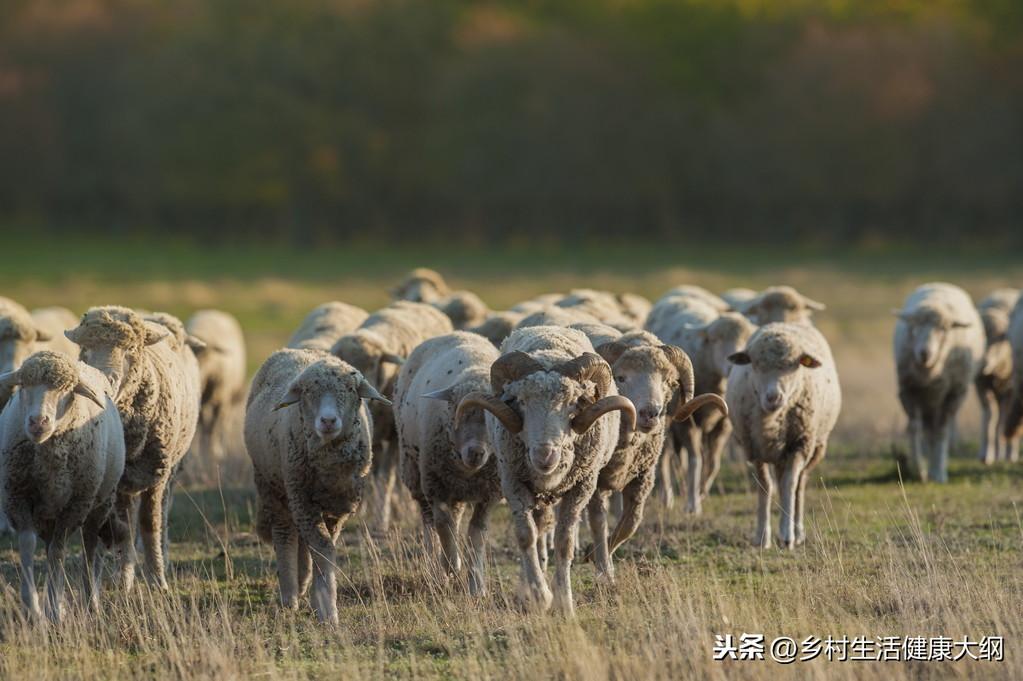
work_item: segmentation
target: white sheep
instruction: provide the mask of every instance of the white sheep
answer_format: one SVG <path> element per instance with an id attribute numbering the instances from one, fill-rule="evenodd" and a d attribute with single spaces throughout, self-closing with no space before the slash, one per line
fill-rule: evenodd
<path id="1" fill-rule="evenodd" d="M 488 431 L 495 449 L 502 490 L 511 511 L 521 561 L 523 594 L 527 602 L 546 610 L 552 604 L 567 615 L 574 613 L 570 574 L 575 548 L 574 530 L 582 512 L 596 488 L 598 474 L 610 459 L 619 440 L 621 420 L 627 420 L 626 434 L 635 423 L 635 409 L 628 399 L 618 395 L 607 363 L 595 353 L 586 336 L 577 330 L 546 326 L 515 330 L 503 344 L 501 357 L 491 366 L 491 390 L 464 396 L 455 413 L 458 420 L 475 408 L 486 410 Z M 560 502 L 555 535 L 555 570 L 553 594 L 544 575 L 547 551 L 543 537 L 553 518 L 553 507 Z"/>
<path id="2" fill-rule="evenodd" d="M 227 431 L 229 424 L 235 423 L 234 416 L 244 403 L 246 372 L 246 350 L 244 336 L 240 325 L 235 317 L 221 310 L 206 309 L 195 312 L 185 325 L 186 332 L 205 343 L 203 348 L 195 350 L 199 369 L 201 401 L 198 426 L 198 452 L 214 462 L 220 461 L 224 455 L 228 435 Z"/>
<path id="3" fill-rule="evenodd" d="M 654 485 L 656 468 L 662 454 L 667 424 L 671 421 L 688 419 L 701 405 L 712 404 L 727 415 L 723 399 L 718 395 L 702 395 L 694 399 L 695 382 L 692 363 L 680 348 L 663 344 L 649 332 L 637 331 L 596 347 L 597 352 L 609 363 L 619 394 L 630 400 L 637 410 L 636 429 L 632 434 L 622 432 L 618 446 L 608 463 L 600 470 L 596 490 L 588 505 L 589 522 L 594 541 L 593 555 L 599 578 L 614 582 L 612 555 L 617 547 L 633 535 L 642 521 L 645 504 Z M 612 493 L 622 493 L 622 513 L 609 541 L 607 520 L 608 500 Z"/>
<path id="4" fill-rule="evenodd" d="M 741 287 L 735 287 L 722 292 L 719 297 L 727 303 L 732 310 L 738 310 L 758 296 L 758 292 L 752 289 Z"/>
<path id="5" fill-rule="evenodd" d="M 985 343 L 983 324 L 968 294 L 958 287 L 943 283 L 930 283 L 917 288 L 907 299 L 902 309 L 895 311 L 898 317 L 894 334 L 894 347 L 900 400 L 909 420 L 910 464 L 913 473 L 923 480 L 947 481 L 947 463 L 951 434 L 956 414 L 963 403 L 983 356 Z"/>
<path id="6" fill-rule="evenodd" d="M 165 546 L 167 519 L 165 497 L 169 490 L 177 467 L 188 450 L 195 433 L 200 402 L 198 364 L 188 343 L 198 345 L 197 341 L 188 337 L 180 321 L 167 314 L 143 316 L 131 309 L 115 306 L 93 307 L 84 314 L 78 326 L 66 332 L 68 337 L 82 348 L 82 360 L 102 372 L 110 383 L 124 427 L 125 451 L 125 470 L 118 486 L 116 510 L 121 521 L 132 527 L 136 501 L 140 501 L 138 523 L 145 556 L 145 574 L 154 586 L 166 590 Z M 121 581 L 127 591 L 133 586 L 136 558 L 133 544 L 129 541 L 121 556 Z"/>
<path id="7" fill-rule="evenodd" d="M 345 520 L 357 510 L 371 463 L 372 419 L 363 398 L 391 405 L 350 365 L 320 351 L 285 349 L 271 355 L 256 374 L 247 404 L 244 437 L 253 465 L 259 504 L 256 526 L 260 537 L 274 545 L 281 600 L 285 608 L 294 609 L 315 577 L 311 602 L 320 622 L 338 624 L 336 597 L 336 543 Z"/>
<path id="8" fill-rule="evenodd" d="M 331 301 L 317 306 L 306 316 L 287 344 L 289 348 L 322 350 L 327 352 L 339 338 L 354 330 L 365 321 L 370 314 L 359 307 L 338 301 Z"/>
<path id="9" fill-rule="evenodd" d="M 38 349 L 42 349 L 41 344 L 52 341 L 52 335 L 44 328 L 39 326 L 25 308 L 11 299 L 0 297 L 0 373 L 8 373 L 17 369 L 26 358 Z M 0 409 L 11 396 L 11 390 L 0 390 Z"/>
<path id="10" fill-rule="evenodd" d="M 1022 294 L 1011 312 L 1007 339 L 1011 348 L 1013 370 L 1011 378 L 1011 392 L 1003 420 L 1001 431 L 1002 436 L 1016 447 L 1023 430 L 1023 296 Z"/>
<path id="11" fill-rule="evenodd" d="M 988 465 L 997 460 L 1016 461 L 1018 457 L 1018 438 L 1006 438 L 1004 434 L 1004 423 L 1012 395 L 1013 356 L 1009 340 L 1010 316 L 1020 296 L 1019 289 L 1000 289 L 993 292 L 977 306 L 985 332 L 986 346 L 974 383 L 981 408 L 981 435 L 979 459 Z"/>
<path id="12" fill-rule="evenodd" d="M 726 379 L 731 368 L 728 357 L 745 346 L 756 327 L 739 313 L 718 310 L 702 295 L 681 293 L 660 299 L 648 317 L 647 329 L 666 344 L 680 347 L 693 362 L 696 376 L 695 392 L 724 395 Z M 684 448 L 687 455 L 687 511 L 696 514 L 702 512 L 702 501 L 709 493 L 720 467 L 722 451 L 732 429 L 729 421 L 721 413 L 711 410 L 703 410 L 688 420 L 672 424 L 667 442 L 669 451 L 679 456 Z M 663 495 L 670 500 L 669 466 L 663 465 L 662 472 Z"/>
<path id="13" fill-rule="evenodd" d="M 391 291 L 392 299 L 396 301 L 402 300 L 423 303 L 434 303 L 449 295 L 450 290 L 443 277 L 436 271 L 426 268 L 416 268 L 409 272 L 403 281 Z"/>
<path id="14" fill-rule="evenodd" d="M 0 375 L 0 386 L 19 389 L 0 413 L 0 487 L 4 492 L 3 508 L 18 536 L 21 565 L 21 596 L 26 609 L 36 618 L 42 615 L 34 581 L 33 561 L 38 536 L 46 545 L 48 566 L 46 612 L 51 621 L 61 621 L 65 587 L 64 557 L 66 546 L 72 534 L 81 528 L 84 550 L 84 591 L 87 602 L 98 612 L 101 558 L 98 548 L 101 535 L 110 543 L 115 538 L 122 546 L 128 542 L 128 531 L 111 516 L 116 489 L 124 468 L 125 454 L 122 426 L 107 380 L 92 367 L 54 351 L 42 351 L 27 358 L 18 370 Z"/>
<path id="15" fill-rule="evenodd" d="M 548 306 L 539 310 L 529 313 L 519 321 L 515 328 L 520 329 L 541 326 L 559 326 L 566 327 L 576 324 L 601 324 L 600 320 L 589 312 L 581 308 L 571 307 L 566 308 L 554 306 Z"/>
<path id="16" fill-rule="evenodd" d="M 636 327 L 636 320 L 624 311 L 624 306 L 618 296 L 609 292 L 590 289 L 574 289 L 554 304 L 557 307 L 585 312 L 592 316 L 602 323 L 624 329 L 631 329 Z"/>
<path id="17" fill-rule="evenodd" d="M 416 348 L 401 369 L 396 382 L 394 409 L 401 460 L 401 477 L 421 508 L 425 544 L 432 556 L 434 536 L 440 539 L 444 571 L 453 576 L 460 572 L 460 559 L 456 535 L 461 518 L 468 506 L 472 507 L 469 529 L 468 585 L 471 594 L 478 595 L 485 591 L 486 536 L 489 514 L 501 497 L 497 466 L 482 410 L 474 408 L 463 411 L 460 421 L 454 419 L 456 406 L 469 393 L 489 390 L 491 365 L 498 357 L 497 349 L 486 339 L 472 333 L 457 332 L 427 340 Z"/>
<path id="18" fill-rule="evenodd" d="M 813 312 L 826 310 L 826 306 L 805 296 L 789 286 L 775 286 L 763 290 L 752 299 L 742 304 L 738 309 L 754 323 L 758 325 L 762 325 L 773 322 L 810 322 Z"/>
<path id="19" fill-rule="evenodd" d="M 469 330 L 486 338 L 497 348 L 499 347 L 515 327 L 526 315 L 523 313 L 510 310 L 491 312 L 483 322 Z"/>
<path id="20" fill-rule="evenodd" d="M 829 437 L 841 410 L 841 393 L 835 364 L 827 340 L 812 325 L 801 323 L 772 323 L 758 329 L 750 339 L 745 349 L 732 355 L 729 360 L 735 365 L 729 377 L 726 397 L 735 436 L 752 464 L 758 490 L 757 523 L 754 543 L 763 549 L 771 545 L 771 500 L 773 488 L 772 467 L 780 485 L 781 505 L 780 544 L 788 549 L 805 541 L 804 515 L 805 486 L 810 473 L 825 455 Z"/>
<path id="21" fill-rule="evenodd" d="M 478 326 L 486 321 L 490 311 L 486 304 L 473 291 L 459 290 L 431 303 L 435 307 L 448 316 L 455 330 L 466 330 Z"/>
<path id="22" fill-rule="evenodd" d="M 49 340 L 36 342 L 35 351 L 44 350 L 51 350 L 62 353 L 76 360 L 79 356 L 80 348 L 65 336 L 64 332 L 76 326 L 79 318 L 67 308 L 56 306 L 32 309 L 31 316 L 37 329 L 49 336 Z"/>
<path id="23" fill-rule="evenodd" d="M 329 352 L 353 366 L 382 394 L 388 397 L 392 396 L 398 368 L 418 345 L 427 339 L 454 331 L 449 318 L 431 305 L 405 301 L 397 301 L 371 315 L 355 330 L 337 340 Z M 374 404 L 372 411 L 374 422 L 374 473 L 378 484 L 376 518 L 380 531 L 389 529 L 399 459 L 393 411 Z"/>

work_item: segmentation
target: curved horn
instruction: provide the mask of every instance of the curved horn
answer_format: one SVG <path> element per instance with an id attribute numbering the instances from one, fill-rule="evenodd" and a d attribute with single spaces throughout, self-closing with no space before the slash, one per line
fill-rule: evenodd
<path id="1" fill-rule="evenodd" d="M 613 366 L 618 359 L 625 353 L 628 348 L 623 343 L 616 341 L 609 341 L 595 348 L 596 351 L 608 364 Z"/>
<path id="2" fill-rule="evenodd" d="M 676 369 L 679 375 L 679 403 L 684 405 L 693 399 L 695 392 L 695 375 L 691 359 L 681 348 L 671 345 L 661 345 L 660 349 L 667 357 L 669 361 Z"/>
<path id="3" fill-rule="evenodd" d="M 455 427 L 460 426 L 469 409 L 480 408 L 493 414 L 510 433 L 519 433 L 522 429 L 523 425 L 521 416 L 508 405 L 496 397 L 482 392 L 476 391 L 468 394 L 459 402 L 455 412 Z"/>
<path id="4" fill-rule="evenodd" d="M 699 409 L 706 405 L 712 405 L 718 409 L 723 415 L 728 416 L 729 412 L 727 405 L 723 398 L 719 395 L 715 393 L 706 393 L 695 397 L 687 402 L 681 405 L 672 417 L 672 421 L 684 421 Z"/>
<path id="5" fill-rule="evenodd" d="M 586 352 L 579 356 L 555 366 L 553 370 L 580 382 L 590 380 L 597 384 L 597 390 L 598 396 L 606 395 L 611 386 L 612 380 L 610 365 L 600 356 L 591 352 Z"/>
<path id="6" fill-rule="evenodd" d="M 499 396 L 503 393 L 506 385 L 526 375 L 544 370 L 542 365 L 538 361 L 521 351 L 514 351 L 503 355 L 496 360 L 491 367 L 491 382 L 494 395 Z"/>
<path id="7" fill-rule="evenodd" d="M 612 395 L 603 398 L 585 408 L 573 419 L 571 424 L 574 431 L 578 434 L 583 434 L 602 416 L 612 411 L 618 410 L 623 412 L 623 418 L 627 419 L 624 434 L 628 434 L 634 429 L 636 420 L 636 410 L 630 399 L 620 395 Z"/>

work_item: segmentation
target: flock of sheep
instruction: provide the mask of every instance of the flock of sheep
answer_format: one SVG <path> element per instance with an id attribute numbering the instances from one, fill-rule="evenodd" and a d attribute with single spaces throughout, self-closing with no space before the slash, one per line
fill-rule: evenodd
<path id="1" fill-rule="evenodd" d="M 424 547 L 446 577 L 463 573 L 457 531 L 469 510 L 466 581 L 472 595 L 486 591 L 487 527 L 492 509 L 503 501 L 509 508 L 521 564 L 520 596 L 526 605 L 573 613 L 570 573 L 584 510 L 593 539 L 589 554 L 599 580 L 614 582 L 613 553 L 637 531 L 655 486 L 670 504 L 672 460 L 685 450 L 687 511 L 697 514 L 713 483 L 729 436 L 747 454 L 758 491 L 754 544 L 767 548 L 772 542 L 771 507 L 775 485 L 780 497 L 779 543 L 788 549 L 805 541 L 804 492 L 809 473 L 822 459 L 842 404 L 838 376 L 828 342 L 810 320 L 823 306 L 789 287 L 729 291 L 719 296 L 695 286 L 678 286 L 652 304 L 639 296 L 583 289 L 524 302 L 496 313 L 469 291 L 450 291 L 438 273 L 416 269 L 393 291 L 395 302 L 372 314 L 337 301 L 313 309 L 284 348 L 270 355 L 246 388 L 244 339 L 238 322 L 222 311 L 200 310 L 185 325 L 170 315 L 112 306 L 91 308 L 79 320 L 61 307 L 29 311 L 0 297 L 0 530 L 17 533 L 24 605 L 33 617 L 60 621 L 64 606 L 64 552 L 71 533 L 82 531 L 85 600 L 97 608 L 103 544 L 118 556 L 121 588 L 131 589 L 136 573 L 136 538 L 144 552 L 143 573 L 153 587 L 166 588 L 167 518 L 171 488 L 187 453 L 217 459 L 224 452 L 225 424 L 246 395 L 244 437 L 259 498 L 257 533 L 274 548 L 282 604 L 294 609 L 307 591 L 319 620 L 337 624 L 335 546 L 344 522 L 371 495 L 379 528 L 388 527 L 395 486 L 400 478 L 422 511 Z M 981 459 L 1016 459 L 1017 434 L 1023 415 L 1023 306 L 1016 291 L 1000 290 L 976 307 L 965 292 L 946 283 L 917 288 L 897 314 L 895 349 L 900 398 L 910 421 L 911 464 L 919 478 L 945 481 L 952 422 L 973 381 L 984 411 Z M 41 609 L 32 570 L 37 537 L 47 545 L 46 603 Z M 548 583 L 547 562 L 553 550 L 554 576 Z"/>

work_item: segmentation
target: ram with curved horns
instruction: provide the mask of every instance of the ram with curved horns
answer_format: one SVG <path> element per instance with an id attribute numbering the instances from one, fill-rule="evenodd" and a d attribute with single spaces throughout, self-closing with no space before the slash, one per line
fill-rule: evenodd
<path id="1" fill-rule="evenodd" d="M 589 522 L 594 543 L 592 556 L 600 578 L 607 582 L 615 580 L 612 557 L 616 548 L 633 535 L 641 523 L 645 504 L 654 486 L 656 472 L 669 423 L 688 420 L 700 407 L 712 405 L 727 417 L 727 407 L 721 395 L 709 393 L 694 397 L 696 383 L 693 364 L 687 354 L 676 346 L 662 344 L 655 335 L 642 331 L 636 331 L 599 346 L 596 350 L 610 365 L 619 392 L 633 402 L 637 410 L 637 428 L 630 434 L 622 431 L 618 446 L 608 464 L 600 471 L 596 490 L 588 505 Z M 607 518 L 608 500 L 613 491 L 622 493 L 622 511 L 609 543 Z"/>
<path id="2" fill-rule="evenodd" d="M 502 345 L 503 355 L 491 366 L 491 393 L 475 392 L 463 397 L 455 413 L 456 422 L 474 408 L 486 410 L 489 435 L 494 447 L 502 489 L 511 510 L 522 567 L 522 594 L 527 603 L 543 609 L 553 606 L 570 616 L 574 611 L 570 580 L 571 565 L 575 550 L 574 528 L 596 487 L 598 474 L 610 460 L 622 434 L 628 435 L 635 426 L 636 412 L 631 400 L 618 394 L 609 365 L 595 351 L 585 335 L 575 329 L 542 326 L 516 330 Z M 543 537 L 554 520 L 554 506 L 560 502 L 555 532 L 555 571 L 553 593 L 544 576 L 548 552 Z"/>

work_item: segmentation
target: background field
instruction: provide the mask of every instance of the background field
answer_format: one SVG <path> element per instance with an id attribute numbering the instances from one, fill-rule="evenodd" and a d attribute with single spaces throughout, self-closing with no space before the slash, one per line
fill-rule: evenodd
<path id="1" fill-rule="evenodd" d="M 170 595 L 106 593 L 103 618 L 78 617 L 60 630 L 36 629 L 22 622 L 16 588 L 15 552 L 10 540 L 0 540 L 0 678 L 11 678 L 356 678 L 388 674 L 404 678 L 593 678 L 1021 678 L 1023 659 L 1019 651 L 1023 525 L 1019 513 L 1023 468 L 1006 464 L 985 468 L 975 461 L 977 414 L 972 398 L 959 423 L 961 441 L 948 486 L 901 484 L 895 463 L 903 426 L 890 356 L 891 310 L 917 284 L 937 278 L 958 282 L 978 298 L 995 287 L 1023 283 L 1023 269 L 1009 254 L 822 252 L 619 248 L 592 240 L 586 249 L 512 247 L 501 252 L 353 248 L 299 253 L 251 244 L 200 251 L 185 243 L 73 243 L 41 260 L 45 242 L 25 236 L 6 250 L 0 292 L 31 306 L 62 304 L 80 312 L 92 304 L 117 303 L 169 311 L 185 317 L 199 307 L 218 307 L 238 315 L 247 333 L 251 370 L 283 342 L 311 306 L 332 298 L 373 308 L 387 301 L 387 290 L 410 265 L 434 264 L 457 286 L 475 290 L 496 309 L 544 291 L 589 286 L 656 296 L 671 285 L 696 282 L 713 290 L 786 282 L 829 304 L 817 323 L 832 343 L 840 371 L 845 405 L 829 457 L 817 471 L 809 501 L 810 542 L 791 554 L 750 549 L 754 501 L 742 462 L 729 461 L 702 518 L 652 504 L 640 533 L 619 552 L 619 584 L 611 590 L 593 584 L 591 566 L 579 564 L 574 574 L 579 610 L 576 622 L 519 612 L 512 597 L 517 573 L 506 512 L 499 510 L 493 529 L 492 594 L 478 603 L 430 576 L 419 555 L 418 522 L 407 506 L 390 536 L 373 535 L 362 518 L 346 528 L 341 556 L 341 627 L 336 633 L 317 627 L 310 612 L 284 613 L 276 606 L 272 552 L 250 534 L 254 500 L 243 452 L 236 452 L 219 486 L 192 486 L 177 493 L 171 527 L 174 576 Z M 714 634 L 747 632 L 794 636 L 1005 635 L 1006 662 L 912 663 L 812 662 L 783 667 L 772 662 L 721 663 L 710 660 Z"/>

